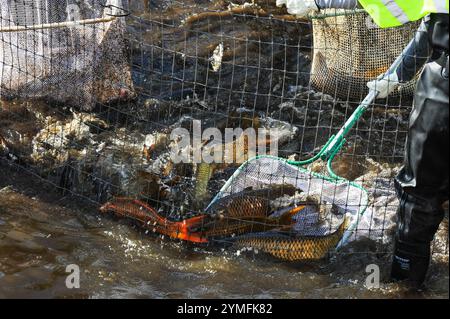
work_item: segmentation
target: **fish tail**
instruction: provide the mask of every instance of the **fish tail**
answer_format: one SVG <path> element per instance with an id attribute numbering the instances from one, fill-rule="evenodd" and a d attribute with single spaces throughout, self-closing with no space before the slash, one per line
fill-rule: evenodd
<path id="1" fill-rule="evenodd" d="M 347 229 L 349 228 L 350 224 L 350 219 L 347 215 L 346 217 L 345 215 L 344 220 L 341 225 L 340 225 L 338 229 L 338 233 L 342 236 Z"/>
<path id="2" fill-rule="evenodd" d="M 329 235 L 329 238 L 332 239 L 332 245 L 333 247 L 337 245 L 350 225 L 350 223 L 351 219 L 347 216 L 346 217 L 345 215 L 344 220 L 338 228 L 334 233 Z"/>
<path id="3" fill-rule="evenodd" d="M 186 219 L 180 222 L 170 222 L 169 228 L 172 229 L 169 235 L 170 237 L 187 241 L 198 243 L 207 243 L 208 241 L 202 234 L 198 232 L 194 232 L 190 231 L 191 227 L 194 227 L 198 225 L 203 222 L 204 218 L 208 216 L 205 215 L 201 215 Z"/>

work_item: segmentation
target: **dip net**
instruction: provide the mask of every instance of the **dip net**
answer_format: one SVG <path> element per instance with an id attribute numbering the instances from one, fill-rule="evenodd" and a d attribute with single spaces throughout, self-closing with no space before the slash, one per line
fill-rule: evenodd
<path id="1" fill-rule="evenodd" d="M 317 248 L 322 253 L 340 247 L 338 254 L 391 252 L 398 202 L 392 181 L 402 164 L 410 110 L 413 82 L 403 87 L 401 93 L 373 103 L 351 132 L 343 149 L 335 158 L 332 168 L 341 179 L 328 176 L 326 163 L 310 162 L 301 168 L 291 163 L 312 158 L 342 126 L 366 94 L 365 84 L 386 70 L 416 32 L 417 24 L 410 24 L 398 29 L 380 30 L 361 12 L 324 12 L 310 20 L 300 20 L 288 14 L 285 8 L 276 8 L 274 0 L 238 1 L 187 0 L 183 1 L 92 1 L 0 0 L 0 171 L 9 166 L 44 182 L 63 195 L 92 203 L 118 215 L 133 217 L 147 232 L 183 240 L 189 239 L 201 242 L 208 235 L 211 246 L 217 244 L 249 246 L 270 243 L 272 255 L 278 256 L 282 250 L 286 260 L 301 257 L 297 249 L 311 243 L 299 239 L 314 236 L 326 246 Z M 435 253 L 442 257 L 448 256 L 448 234 L 445 221 L 435 243 Z M 220 151 L 231 145 L 230 161 L 223 153 L 212 161 L 205 160 L 216 145 Z M 196 236 L 178 235 L 186 230 L 185 219 L 193 222 L 188 229 Z M 295 256 L 282 249 L 281 244 L 294 245 Z M 249 145 L 252 138 L 259 139 L 256 153 Z M 234 130 L 231 140 L 226 138 L 228 129 Z"/>
<path id="2" fill-rule="evenodd" d="M 343 99 L 362 100 L 368 93 L 367 82 L 387 71 L 391 64 L 402 52 L 416 32 L 420 22 L 410 23 L 400 27 L 383 29 L 374 24 L 369 15 L 363 11 L 350 13 L 344 10 L 332 10 L 328 9 L 312 17 L 313 27 L 314 49 L 311 75 L 311 83 L 318 90 Z M 417 77 L 397 90 L 391 97 L 398 97 L 402 95 L 410 98 L 413 94 Z"/>
<path id="3" fill-rule="evenodd" d="M 98 101 L 104 103 L 119 99 L 132 90 L 131 75 L 124 50 L 124 20 L 116 18 L 121 6 L 121 0 L 91 0 L 74 2 L 63 0 L 0 0 L 0 23 L 1 46 L 0 55 L 0 77 L 1 81 L 0 94 L 3 99 L 22 98 L 39 98 L 88 110 L 92 109 Z"/>
<path id="4" fill-rule="evenodd" d="M 271 156 L 262 156 L 250 160 L 242 165 L 227 182 L 211 203 L 210 207 L 217 201 L 232 195 L 243 193 L 249 189 L 256 190 L 293 187 L 297 190 L 293 196 L 279 196 L 271 202 L 276 215 L 280 208 L 286 207 L 294 207 L 303 204 L 308 206 L 293 217 L 294 223 L 290 235 L 295 237 L 302 236 L 324 236 L 337 229 L 343 222 L 345 215 L 348 219 L 348 227 L 339 242 L 338 247 L 343 245 L 357 233 L 357 228 L 367 229 L 368 225 L 360 224 L 361 218 L 366 210 L 368 203 L 368 193 L 356 184 L 346 181 L 333 179 L 307 170 Z M 241 207 L 242 211 L 248 207 Z"/>

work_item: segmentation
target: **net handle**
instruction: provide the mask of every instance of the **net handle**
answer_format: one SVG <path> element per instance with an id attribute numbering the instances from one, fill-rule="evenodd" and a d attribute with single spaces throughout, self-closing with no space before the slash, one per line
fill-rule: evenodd
<path id="1" fill-rule="evenodd" d="M 321 156 L 322 160 L 328 160 L 336 155 L 340 150 L 346 142 L 345 138 L 362 116 L 369 107 L 375 100 L 379 93 L 379 92 L 371 90 L 366 97 L 357 108 L 351 115 L 344 125 L 337 134 L 332 136 L 328 145 L 324 149 Z"/>
<path id="2" fill-rule="evenodd" d="M 81 20 L 77 21 L 72 21 L 60 22 L 56 23 L 42 24 L 27 26 L 13 26 L 4 28 L 0 28 L 0 33 L 7 32 L 22 32 L 24 31 L 35 30 L 54 29 L 68 27 L 74 27 L 82 25 L 88 25 L 100 23 L 105 23 L 114 21 L 118 17 L 114 16 L 109 16 L 109 17 L 90 19 Z"/>

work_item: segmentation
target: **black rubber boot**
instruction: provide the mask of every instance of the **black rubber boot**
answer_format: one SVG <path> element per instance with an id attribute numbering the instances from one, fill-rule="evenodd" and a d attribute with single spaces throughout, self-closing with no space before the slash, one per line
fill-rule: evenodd
<path id="1" fill-rule="evenodd" d="M 422 244 L 413 245 L 402 242 L 397 239 L 395 245 L 394 253 L 391 272 L 391 278 L 395 281 L 404 281 L 410 288 L 417 289 L 422 289 L 430 263 L 430 245 Z"/>
<path id="2" fill-rule="evenodd" d="M 405 170 L 402 170 L 395 182 L 397 192 L 400 199 L 400 203 L 398 211 L 398 222 L 391 273 L 391 278 L 395 281 L 401 281 L 406 280 L 406 284 L 411 288 L 418 289 L 422 288 L 429 267 L 431 256 L 430 249 L 431 243 L 444 215 L 441 197 L 434 197 L 430 195 L 424 197 L 408 194 L 405 190 L 412 191 L 412 188 L 403 188 L 405 187 L 398 181 L 405 178 Z"/>

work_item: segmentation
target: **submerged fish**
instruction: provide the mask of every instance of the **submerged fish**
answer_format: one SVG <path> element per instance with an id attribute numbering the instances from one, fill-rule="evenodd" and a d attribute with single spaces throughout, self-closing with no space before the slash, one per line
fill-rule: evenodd
<path id="1" fill-rule="evenodd" d="M 205 216 L 203 215 L 198 216 L 179 222 L 172 221 L 163 217 L 152 208 L 145 203 L 135 199 L 127 198 L 116 198 L 101 207 L 100 212 L 112 212 L 121 217 L 129 218 L 142 223 L 143 228 L 150 230 L 156 233 L 169 236 L 171 238 L 178 239 L 198 243 L 204 243 L 208 240 L 199 234 L 192 233 L 188 230 L 194 225 L 200 223 Z"/>
<path id="2" fill-rule="evenodd" d="M 292 237 L 279 234 L 250 234 L 239 237 L 234 242 L 233 246 L 237 248 L 251 248 L 266 253 L 282 260 L 291 261 L 312 260 L 316 260 L 324 258 L 328 252 L 338 244 L 348 227 L 349 222 L 349 218 L 345 217 L 343 222 L 335 232 L 325 236 Z"/>
<path id="3" fill-rule="evenodd" d="M 207 186 L 210 179 L 213 173 L 215 168 L 214 165 L 207 163 L 203 163 L 203 162 L 197 165 L 196 183 L 194 193 L 194 194 L 198 201 L 203 199 L 207 196 L 208 192 Z"/>

